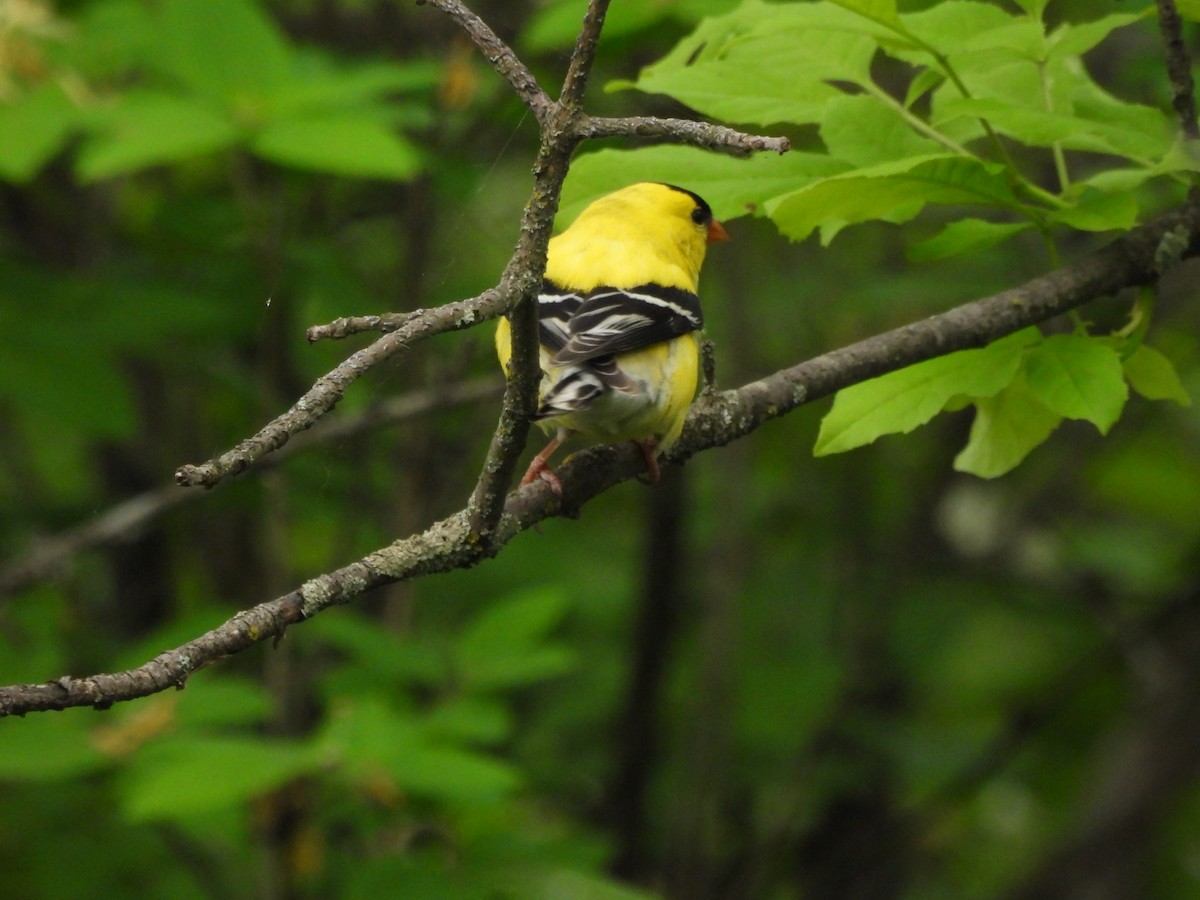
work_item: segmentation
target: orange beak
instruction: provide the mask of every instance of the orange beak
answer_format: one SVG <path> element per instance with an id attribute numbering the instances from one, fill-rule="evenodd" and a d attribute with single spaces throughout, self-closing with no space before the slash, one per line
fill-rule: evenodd
<path id="1" fill-rule="evenodd" d="M 721 223 L 717 220 L 713 219 L 708 226 L 707 233 L 707 244 L 730 241 L 731 238 Z"/>

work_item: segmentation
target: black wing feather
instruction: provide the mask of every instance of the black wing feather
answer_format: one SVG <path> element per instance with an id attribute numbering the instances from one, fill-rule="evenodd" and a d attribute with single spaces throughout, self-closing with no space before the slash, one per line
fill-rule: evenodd
<path id="1" fill-rule="evenodd" d="M 555 354 L 555 363 L 582 362 L 613 354 L 632 351 L 703 328 L 703 320 L 698 297 L 690 291 L 646 283 L 630 290 L 603 286 L 591 291 L 581 301 L 569 319 L 567 340 L 559 349 L 546 344 Z"/>
<path id="2" fill-rule="evenodd" d="M 585 300 L 581 293 L 565 290 L 547 279 L 538 297 L 539 343 L 553 353 L 557 353 L 566 345 L 570 338 L 570 321 Z"/>

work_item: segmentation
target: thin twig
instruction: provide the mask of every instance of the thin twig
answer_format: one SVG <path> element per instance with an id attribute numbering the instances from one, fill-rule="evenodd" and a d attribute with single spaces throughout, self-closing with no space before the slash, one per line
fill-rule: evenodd
<path id="1" fill-rule="evenodd" d="M 87 550 L 131 540 L 145 529 L 149 523 L 161 517 L 172 509 L 201 495 L 197 493 L 181 491 L 173 483 L 141 492 L 124 500 L 87 522 L 50 537 L 37 539 L 24 555 L 7 563 L 0 571 L 0 597 L 11 595 L 55 574 L 73 557 Z"/>
<path id="2" fill-rule="evenodd" d="M 1084 259 L 1028 283 L 818 357 L 742 387 L 701 398 L 690 413 L 684 433 L 667 458 L 675 462 L 743 437 L 768 421 L 852 384 L 953 350 L 976 346 L 1127 287 L 1153 282 L 1179 260 L 1200 255 L 1200 204 L 1191 203 L 1131 232 Z M 474 565 L 498 552 L 513 536 L 552 516 L 575 512 L 589 500 L 642 470 L 645 461 L 632 445 L 596 447 L 569 457 L 557 470 L 564 494 L 557 498 L 545 484 L 537 483 L 508 494 L 488 541 L 479 541 L 468 510 L 460 511 L 416 535 L 391 544 L 346 567 L 320 576 L 288 594 L 242 612 L 212 631 L 137 668 L 119 673 L 0 687 L 0 716 L 86 705 L 101 707 L 183 685 L 193 671 L 284 632 L 287 627 L 382 585 Z"/>
<path id="3" fill-rule="evenodd" d="M 559 99 L 560 108 L 575 111 L 580 109 L 586 90 L 608 6 L 610 0 L 590 0 L 586 14 L 572 54 Z"/>
<path id="4" fill-rule="evenodd" d="M 739 157 L 747 157 L 754 153 L 767 151 L 783 153 L 790 149 L 790 141 L 785 137 L 754 135 L 745 133 L 723 126 L 683 119 L 650 117 L 630 117 L 620 118 L 588 117 L 579 123 L 578 130 L 582 138 L 629 137 L 648 138 L 699 147 L 713 151 Z"/>
<path id="5" fill-rule="evenodd" d="M 287 411 L 266 425 L 257 433 L 216 458 L 198 465 L 184 465 L 176 471 L 175 478 L 178 485 L 212 487 L 224 478 L 241 473 L 263 456 L 280 448 L 294 435 L 309 428 L 341 400 L 349 386 L 366 372 L 407 348 L 414 342 L 442 333 L 469 327 L 500 314 L 511 301 L 502 281 L 500 285 L 472 298 L 432 309 L 413 312 L 403 326 L 381 337 L 368 346 L 356 352 L 321 378 Z"/>
<path id="6" fill-rule="evenodd" d="M 451 17 L 466 33 L 497 72 L 505 78 L 520 98 L 533 113 L 539 122 L 543 122 L 553 109 L 554 103 L 532 74 L 516 55 L 494 32 L 483 20 L 458 0 L 427 0 L 428 3 Z"/>
<path id="7" fill-rule="evenodd" d="M 1198 123 L 1190 56 L 1182 35 L 1182 21 L 1175 4 L 1174 0 L 1156 0 L 1160 30 L 1164 43 L 1167 74 L 1171 86 L 1173 106 L 1179 118 L 1183 136 L 1188 140 L 1200 140 L 1200 127 Z"/>
<path id="8" fill-rule="evenodd" d="M 468 506 L 473 541 L 492 541 L 492 533 L 501 516 L 505 496 L 513 480 L 518 458 L 523 450 L 532 416 L 536 408 L 540 378 L 536 298 L 546 263 L 546 252 L 563 182 L 574 145 L 565 133 L 557 132 L 557 137 L 544 137 L 535 167 L 535 187 L 523 214 L 520 242 L 502 280 L 520 284 L 512 291 L 519 299 L 509 312 L 511 331 L 511 353 L 507 386 L 500 417 Z"/>
<path id="9" fill-rule="evenodd" d="M 417 312 L 405 312 L 361 316 L 343 317 L 326 324 L 311 326 L 305 334 L 309 343 L 315 343 L 322 340 L 336 340 L 367 332 L 389 333 L 398 329 L 410 321 Z"/>
<path id="10" fill-rule="evenodd" d="M 37 540 L 26 554 L 0 568 L 0 598 L 11 595 L 55 574 L 72 558 L 83 552 L 131 540 L 176 506 L 208 495 L 204 492 L 180 491 L 177 485 L 169 484 L 142 492 L 123 501 L 85 523 L 55 535 Z M 366 432 L 379 430 L 437 411 L 499 397 L 503 384 L 498 378 L 489 377 L 438 387 L 414 390 L 379 402 L 352 416 L 324 419 L 312 430 L 300 435 L 254 467 L 255 472 L 264 472 L 307 450 L 349 439 Z"/>
<path id="11" fill-rule="evenodd" d="M 522 284 L 517 305 L 509 312 L 511 331 L 511 351 L 509 380 L 502 411 L 467 509 L 473 541 L 489 543 L 504 509 L 505 497 L 513 481 L 519 457 L 524 448 L 541 381 L 538 338 L 536 298 L 546 263 L 546 252 L 563 185 L 573 153 L 581 139 L 577 125 L 582 116 L 579 109 L 594 58 L 609 0 L 591 0 L 568 67 L 560 100 L 542 121 L 541 142 L 533 168 L 535 184 L 523 214 L 520 243 L 506 270 L 505 278 Z"/>
<path id="12" fill-rule="evenodd" d="M 475 298 L 408 313 L 340 319 L 308 330 L 310 342 L 367 331 L 384 331 L 384 336 L 354 354 L 321 378 L 290 409 L 228 451 L 203 464 L 180 466 L 175 475 L 179 485 L 211 487 L 227 477 L 240 473 L 330 412 L 357 378 L 417 341 L 446 331 L 469 327 L 504 313 L 512 323 L 512 371 L 499 422 L 470 504 L 471 520 L 480 538 L 485 538 L 496 523 L 519 456 L 524 446 L 539 384 L 535 297 L 545 265 L 546 248 L 571 155 L 585 137 L 622 135 L 656 137 L 743 155 L 759 150 L 786 151 L 787 139 L 749 135 L 724 127 L 679 120 L 644 118 L 591 120 L 578 111 L 577 105 L 552 102 L 508 47 L 478 17 L 457 0 L 430 0 L 431 4 L 451 16 L 529 104 L 541 122 L 541 146 L 533 168 L 536 183 L 523 214 L 519 242 L 498 285 Z M 581 100 L 607 8 L 607 0 L 592 0 L 564 82 L 564 97 Z"/>

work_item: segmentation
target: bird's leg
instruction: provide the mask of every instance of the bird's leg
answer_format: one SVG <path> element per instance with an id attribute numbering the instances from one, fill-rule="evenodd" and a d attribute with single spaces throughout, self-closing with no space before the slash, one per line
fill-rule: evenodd
<path id="1" fill-rule="evenodd" d="M 521 486 L 525 486 L 540 478 L 546 482 L 557 496 L 562 497 L 562 485 L 557 476 L 550 470 L 549 459 L 568 436 L 568 432 L 560 431 L 534 458 L 520 482 Z"/>
<path id="2" fill-rule="evenodd" d="M 634 442 L 642 452 L 647 468 L 645 480 L 646 484 L 657 484 L 662 476 L 656 453 L 658 441 L 655 437 Z"/>

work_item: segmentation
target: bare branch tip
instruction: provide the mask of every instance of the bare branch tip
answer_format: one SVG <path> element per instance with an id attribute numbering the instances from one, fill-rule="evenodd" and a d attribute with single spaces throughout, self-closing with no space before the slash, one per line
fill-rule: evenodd
<path id="1" fill-rule="evenodd" d="M 194 487 L 201 487 L 207 490 L 215 486 L 223 477 L 210 462 L 202 465 L 186 464 L 178 468 L 174 475 L 176 484 L 183 488 Z"/>

